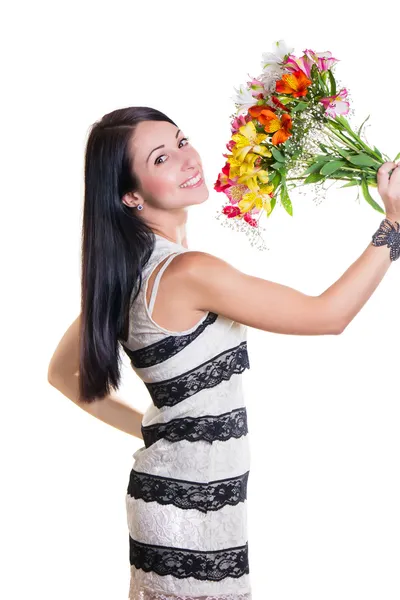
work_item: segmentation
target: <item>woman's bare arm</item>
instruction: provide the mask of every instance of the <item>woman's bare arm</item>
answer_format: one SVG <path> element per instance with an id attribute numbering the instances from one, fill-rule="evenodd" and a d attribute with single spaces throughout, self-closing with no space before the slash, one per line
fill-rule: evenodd
<path id="1" fill-rule="evenodd" d="M 88 413 L 102 421 L 122 431 L 140 439 L 144 439 L 141 432 L 142 413 L 124 402 L 114 392 L 102 399 L 88 403 L 79 402 L 79 336 L 80 314 L 66 331 L 60 341 L 51 359 L 48 369 L 48 380 L 50 384 Z"/>
<path id="2" fill-rule="evenodd" d="M 340 334 L 360 310 L 375 290 L 391 264 L 388 246 L 375 247 L 370 244 L 363 253 L 336 282 L 318 296 L 310 296 L 290 287 L 244 273 L 218 257 L 202 252 L 185 252 L 179 258 L 181 263 L 179 287 L 184 290 L 193 308 L 206 311 L 212 311 L 244 324 L 261 330 L 292 335 L 315 335 Z"/>
<path id="3" fill-rule="evenodd" d="M 238 322 L 263 330 L 280 333 L 303 335 L 320 335 L 341 333 L 365 304 L 380 283 L 392 262 L 387 245 L 375 246 L 370 243 L 363 253 L 336 282 L 318 296 L 310 296 L 287 286 L 242 273 L 226 262 L 209 254 L 200 252 L 190 252 L 184 253 L 176 259 L 181 261 L 180 282 L 181 289 L 185 291 L 193 309 L 209 310 L 226 316 Z M 384 203 L 386 216 L 392 223 L 400 221 L 400 163 L 390 162 L 382 163 L 377 173 L 378 191 Z"/>

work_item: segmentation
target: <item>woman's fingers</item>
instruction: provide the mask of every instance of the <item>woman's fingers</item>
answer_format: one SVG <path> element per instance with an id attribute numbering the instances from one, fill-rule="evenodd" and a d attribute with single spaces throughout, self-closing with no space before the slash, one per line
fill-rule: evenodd
<path id="1" fill-rule="evenodd" d="M 388 202 L 389 190 L 389 186 L 392 181 L 394 175 L 396 174 L 396 182 L 399 175 L 400 169 L 396 169 L 397 163 L 389 161 L 382 164 L 378 170 L 377 173 L 378 191 L 384 202 L 386 209 L 391 208 L 386 206 Z M 389 173 L 394 169 L 391 177 L 389 179 Z"/>

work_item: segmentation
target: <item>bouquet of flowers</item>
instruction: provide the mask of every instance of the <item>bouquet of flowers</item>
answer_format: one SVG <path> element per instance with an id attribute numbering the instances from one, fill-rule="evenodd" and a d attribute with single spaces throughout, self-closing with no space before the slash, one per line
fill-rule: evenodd
<path id="1" fill-rule="evenodd" d="M 313 184 L 319 202 L 325 180 L 344 181 L 343 187 L 357 186 L 370 206 L 384 214 L 384 210 L 371 196 L 368 186 L 377 187 L 377 172 L 382 163 L 392 160 L 362 139 L 362 129 L 369 116 L 355 132 L 344 115 L 351 113 L 348 90 L 339 85 L 332 71 L 339 60 L 331 56 L 331 52 L 316 52 L 306 49 L 300 58 L 294 56 L 283 40 L 274 43 L 274 53 L 263 53 L 262 74 L 235 90 L 237 95 L 233 97 L 237 110 L 231 117 L 231 139 L 226 146 L 230 154 L 223 154 L 226 162 L 214 186 L 215 191 L 225 193 L 229 201 L 216 217 L 250 236 L 252 245 L 267 249 L 260 233 L 260 219 L 264 212 L 268 218 L 272 214 L 278 198 L 289 215 L 294 216 L 289 191 L 302 185 Z M 400 151 L 394 161 L 400 157 Z"/>

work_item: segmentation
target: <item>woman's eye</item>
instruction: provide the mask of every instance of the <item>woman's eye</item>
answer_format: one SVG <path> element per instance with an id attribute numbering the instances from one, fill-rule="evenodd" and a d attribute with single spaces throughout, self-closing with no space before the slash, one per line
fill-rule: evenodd
<path id="1" fill-rule="evenodd" d="M 166 155 L 162 155 L 160 156 L 155 160 L 155 164 L 163 164 L 165 161 L 158 162 L 160 158 L 161 158 Z M 179 148 L 180 146 L 180 144 L 184 141 L 188 142 L 189 140 L 189 138 L 182 138 L 179 144 Z M 186 143 L 185 145 L 187 145 Z"/>

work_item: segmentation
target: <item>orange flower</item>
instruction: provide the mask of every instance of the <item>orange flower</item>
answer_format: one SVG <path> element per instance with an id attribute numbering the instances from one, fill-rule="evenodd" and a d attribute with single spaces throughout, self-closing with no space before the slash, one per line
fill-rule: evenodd
<path id="1" fill-rule="evenodd" d="M 299 70 L 292 73 L 287 73 L 282 76 L 282 79 L 276 82 L 276 91 L 279 93 L 291 94 L 294 97 L 301 97 L 307 95 L 307 88 L 312 82 L 305 74 L 303 71 Z"/>
<path id="2" fill-rule="evenodd" d="M 289 114 L 285 113 L 280 118 L 273 112 L 265 108 L 258 117 L 259 122 L 264 126 L 264 130 L 268 133 L 275 132 L 271 139 L 272 145 L 277 145 L 283 143 L 291 136 L 292 120 Z"/>
<path id="3" fill-rule="evenodd" d="M 264 125 L 264 130 L 268 133 L 275 132 L 271 139 L 272 145 L 277 145 L 283 143 L 291 136 L 292 120 L 289 114 L 284 113 L 281 118 L 278 117 L 273 108 L 267 107 L 264 105 L 256 105 L 249 108 L 248 112 L 253 118 L 257 118 L 260 124 Z"/>
<path id="4" fill-rule="evenodd" d="M 248 113 L 252 116 L 250 117 L 257 118 L 258 120 L 259 115 L 265 110 L 269 109 L 272 113 L 274 109 L 270 108 L 265 105 L 254 105 L 248 109 Z"/>

